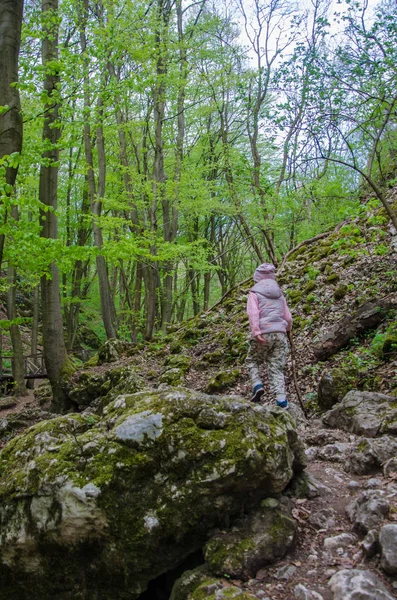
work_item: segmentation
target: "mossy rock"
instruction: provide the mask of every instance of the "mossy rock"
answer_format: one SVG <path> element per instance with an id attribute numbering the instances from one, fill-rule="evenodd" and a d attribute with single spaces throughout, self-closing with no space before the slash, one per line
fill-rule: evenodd
<path id="1" fill-rule="evenodd" d="M 348 287 L 347 284 L 340 284 L 335 290 L 333 295 L 335 300 L 338 301 L 344 298 L 346 295 L 348 291 Z"/>
<path id="2" fill-rule="evenodd" d="M 210 381 L 207 385 L 205 389 L 205 393 L 210 393 L 223 391 L 227 389 L 234 384 L 240 375 L 240 369 L 233 369 L 231 370 L 218 372 Z"/>
<path id="3" fill-rule="evenodd" d="M 39 423 L 11 441 L 0 451 L 0 512 L 8 517 L 1 522 L 0 551 L 0 574 L 2 599 L 51 600 L 59 597 L 59 590 L 68 590 L 64 598 L 82 598 L 80 590 L 89 590 L 89 597 L 98 600 L 117 598 L 139 599 L 149 581 L 181 564 L 185 558 L 202 547 L 212 530 L 224 527 L 238 516 L 253 510 L 264 498 L 281 494 L 293 476 L 305 467 L 305 454 L 292 417 L 285 411 L 258 408 L 235 396 L 214 397 L 186 390 L 172 390 L 161 392 L 145 392 L 121 396 L 107 406 L 102 417 L 85 414 L 70 414 Z"/>
<path id="4" fill-rule="evenodd" d="M 134 354 L 136 350 L 135 344 L 123 340 L 113 339 L 108 339 L 101 347 L 98 352 L 98 365 L 100 365 L 117 361 L 119 358 L 127 353 Z"/>
<path id="5" fill-rule="evenodd" d="M 50 383 L 48 381 L 41 383 L 34 391 L 34 396 L 38 402 L 38 403 L 41 407 L 43 404 L 50 403 L 52 400 L 52 389 Z"/>
<path id="6" fill-rule="evenodd" d="M 354 260 L 356 260 L 354 256 L 348 256 L 344 258 L 342 264 L 343 267 L 346 267 L 350 265 L 356 261 Z"/>
<path id="7" fill-rule="evenodd" d="M 223 581 L 216 578 L 209 572 L 207 565 L 202 566 L 190 571 L 186 571 L 175 583 L 169 600 L 230 600 L 234 599 L 243 600 L 257 600 L 257 597 L 242 589 L 233 585 L 227 584 Z"/>
<path id="8" fill-rule="evenodd" d="M 174 368 L 178 368 L 184 371 L 188 370 L 191 364 L 192 360 L 190 356 L 179 354 L 181 355 L 174 356 L 170 356 L 166 359 L 165 364 L 167 367 Z"/>
<path id="9" fill-rule="evenodd" d="M 0 410 L 3 410 L 15 407 L 17 405 L 17 401 L 15 397 L 9 396 L 10 397 L 6 397 L 0 398 Z"/>
<path id="10" fill-rule="evenodd" d="M 83 366 L 84 369 L 87 369 L 98 366 L 98 362 L 99 358 L 98 354 L 95 354 L 86 361 Z"/>
<path id="11" fill-rule="evenodd" d="M 348 392 L 356 386 L 358 374 L 357 369 L 352 368 L 348 369 L 338 368 L 328 369 L 322 373 L 318 386 L 318 405 L 323 410 L 329 410 L 337 403 L 341 401 Z"/>
<path id="12" fill-rule="evenodd" d="M 393 322 L 388 328 L 386 332 L 385 337 L 379 351 L 381 358 L 385 360 L 390 360 L 397 355 L 397 323 Z"/>
<path id="13" fill-rule="evenodd" d="M 316 282 L 314 281 L 310 281 L 306 284 L 305 288 L 305 292 L 308 293 L 312 291 L 312 290 L 316 288 Z"/>
<path id="14" fill-rule="evenodd" d="M 258 570 L 282 558 L 295 541 L 297 525 L 291 514 L 291 504 L 285 497 L 281 503 L 273 499 L 273 504 L 267 507 L 264 502 L 259 510 L 247 517 L 240 519 L 234 523 L 232 531 L 228 532 L 219 532 L 206 544 L 204 555 L 211 572 L 217 576 L 227 575 L 234 579 L 246 580 L 255 576 Z"/>
<path id="15" fill-rule="evenodd" d="M 171 386 L 179 386 L 183 379 L 185 372 L 184 370 L 180 368 L 175 367 L 166 370 L 160 377 L 160 383 L 164 383 Z"/>
<path id="16" fill-rule="evenodd" d="M 337 273 L 333 273 L 327 277 L 325 281 L 326 284 L 330 284 L 335 283 L 338 281 L 339 281 L 340 277 Z"/>
<path id="17" fill-rule="evenodd" d="M 303 293 L 301 290 L 287 290 L 287 293 L 290 300 L 299 299 L 302 297 Z"/>
<path id="18" fill-rule="evenodd" d="M 177 341 L 174 341 L 170 344 L 169 349 L 170 353 L 174 354 L 178 354 L 182 351 L 183 347 L 183 346 L 180 341 L 176 340 Z"/>
<path id="19" fill-rule="evenodd" d="M 182 340 L 189 344 L 193 343 L 199 340 L 204 334 L 205 330 L 197 328 L 198 327 L 188 327 L 180 333 L 180 340 Z"/>

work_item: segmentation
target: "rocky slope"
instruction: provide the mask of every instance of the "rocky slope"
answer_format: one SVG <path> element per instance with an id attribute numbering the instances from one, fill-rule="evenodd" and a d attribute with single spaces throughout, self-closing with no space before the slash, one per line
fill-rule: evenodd
<path id="1" fill-rule="evenodd" d="M 258 512 L 241 522 L 231 510 L 231 524 L 218 522 L 219 529 L 205 534 L 211 541 L 200 547 L 205 556 L 196 557 L 197 570 L 184 563 L 182 570 L 160 576 L 139 596 L 139 600 L 193 600 L 229 598 L 275 600 L 347 600 L 358 598 L 369 600 L 391 600 L 397 588 L 397 524 L 397 464 L 394 458 L 397 448 L 396 300 L 397 274 L 396 234 L 390 229 L 383 210 L 370 201 L 360 216 L 292 252 L 279 270 L 279 279 L 292 307 L 299 383 L 310 418 L 307 422 L 298 407 L 289 364 L 287 376 L 292 418 L 301 439 L 305 440 L 308 465 L 305 476 L 296 475 L 282 494 L 267 492 Z M 158 410 L 158 398 L 174 394 L 173 387 L 181 385 L 185 406 L 198 427 L 203 428 L 197 409 L 204 400 L 217 409 L 206 416 L 209 433 L 216 424 L 215 413 L 227 413 L 229 403 L 239 405 L 246 419 L 252 411 L 273 411 L 271 400 L 265 398 L 263 407 L 253 407 L 247 401 L 250 391 L 244 364 L 247 344 L 248 324 L 245 312 L 246 298 L 251 282 L 246 282 L 230 291 L 216 307 L 142 346 L 108 342 L 95 359 L 74 375 L 70 383 L 70 395 L 80 412 L 84 428 L 62 441 L 62 456 L 69 465 L 76 448 L 90 474 L 100 452 L 92 450 L 103 434 L 104 445 L 113 444 L 112 433 L 140 401 L 147 405 L 153 400 Z M 353 315 L 368 300 L 381 304 L 386 297 L 391 306 L 380 314 L 377 324 L 363 331 L 325 361 L 319 361 L 314 352 L 325 335 L 347 315 Z M 1 421 L 3 444 L 35 420 L 50 418 L 47 392 L 35 395 L 42 412 L 32 406 L 18 412 L 18 406 Z M 270 561 L 265 557 L 269 547 L 269 531 L 275 532 L 272 510 L 286 523 L 293 519 L 297 531 L 285 535 L 295 542 L 286 555 L 276 549 Z M 16 448 L 20 456 L 30 452 L 23 437 L 7 443 L 3 452 L 3 474 Z M 13 499 L 18 481 L 12 466 L 2 492 Z M 2 544 L 13 536 L 4 529 L 7 516 L 3 510 L 0 520 Z M 49 422 L 52 437 L 58 438 L 60 418 Z M 51 452 L 40 458 L 40 479 L 45 477 L 45 460 L 51 460 Z M 29 514 L 12 502 L 8 514 Z M 37 472 L 33 469 L 29 485 L 37 486 Z M 163 464 L 172 466 L 173 447 Z M 105 425 L 115 410 L 117 420 Z M 9 571 L 7 594 L 13 589 Z M 115 597 L 132 598 L 131 591 Z M 26 465 L 38 460 L 27 455 Z M 196 390 L 213 396 L 194 396 Z M 125 408 L 119 403 L 130 397 Z M 88 592 L 80 598 L 91 600 Z"/>

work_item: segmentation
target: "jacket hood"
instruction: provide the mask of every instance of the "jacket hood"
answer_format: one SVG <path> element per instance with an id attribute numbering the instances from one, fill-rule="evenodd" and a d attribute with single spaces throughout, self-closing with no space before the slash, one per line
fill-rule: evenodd
<path id="1" fill-rule="evenodd" d="M 281 297 L 282 293 L 280 288 L 276 281 L 269 279 L 263 279 L 254 285 L 250 290 L 265 297 L 271 299 L 277 299 Z"/>

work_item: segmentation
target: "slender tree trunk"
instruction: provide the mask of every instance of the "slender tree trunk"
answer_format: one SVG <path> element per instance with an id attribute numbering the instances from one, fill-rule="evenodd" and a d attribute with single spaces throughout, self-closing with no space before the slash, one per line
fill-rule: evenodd
<path id="1" fill-rule="evenodd" d="M 40 288 L 37 284 L 33 291 L 33 315 L 31 337 L 31 353 L 32 357 L 37 356 L 38 344 L 38 337 L 39 317 L 40 295 Z M 26 385 L 28 389 L 34 389 L 34 379 L 28 379 Z M 37 363 L 34 357 L 33 360 L 34 364 L 38 364 Z"/>
<path id="2" fill-rule="evenodd" d="M 48 239 L 58 239 L 58 228 L 56 212 L 57 206 L 58 168 L 59 155 L 58 144 L 60 136 L 59 121 L 59 75 L 54 68 L 58 58 L 58 27 L 57 20 L 52 18 L 58 14 L 58 0 L 42 0 L 42 11 L 44 19 L 44 35 L 42 43 L 42 59 L 45 72 L 44 87 L 46 94 L 49 99 L 43 126 L 43 140 L 48 148 L 43 154 L 43 163 L 40 169 L 39 196 L 40 202 L 51 210 L 42 210 L 40 214 L 41 232 L 41 237 Z M 67 378 L 71 370 L 71 364 L 67 354 L 64 338 L 60 295 L 59 274 L 56 263 L 51 263 L 49 270 L 49 275 L 41 277 L 43 332 L 44 359 L 53 394 L 52 409 L 57 412 L 63 412 L 71 407 L 66 390 Z M 51 66 L 47 67 L 48 62 Z"/>
<path id="3" fill-rule="evenodd" d="M 15 323 L 10 325 L 10 333 L 13 351 L 12 369 L 14 381 L 14 388 L 13 392 L 15 396 L 24 396 L 27 392 L 25 383 L 24 354 L 22 340 L 19 326 Z M 8 265 L 8 283 L 9 287 L 7 293 L 7 308 L 8 318 L 11 322 L 17 318 L 16 305 L 16 270 L 12 265 Z"/>
<path id="4" fill-rule="evenodd" d="M 96 134 L 98 161 L 98 191 L 96 187 L 94 168 L 93 151 L 91 141 L 91 128 L 88 116 L 91 112 L 91 102 L 89 86 L 89 59 L 86 53 L 87 49 L 87 42 L 85 29 L 88 16 L 88 0 L 81 0 L 80 9 L 80 40 L 81 50 L 84 56 L 84 106 L 86 113 L 86 117 L 84 125 L 84 138 L 85 156 L 88 168 L 87 174 L 88 190 L 93 220 L 94 245 L 101 251 L 103 244 L 103 237 L 99 222 L 105 190 L 106 178 L 106 167 L 104 137 L 101 123 L 97 126 Z M 96 263 L 99 285 L 101 312 L 105 330 L 108 339 L 117 337 L 117 318 L 110 286 L 107 264 L 103 255 L 99 254 L 96 257 Z M 102 101 L 98 100 L 98 112 L 101 120 L 102 106 Z"/>

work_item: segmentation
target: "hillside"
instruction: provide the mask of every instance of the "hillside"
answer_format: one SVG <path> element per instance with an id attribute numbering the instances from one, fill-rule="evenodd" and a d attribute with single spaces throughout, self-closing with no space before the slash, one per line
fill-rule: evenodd
<path id="1" fill-rule="evenodd" d="M 296 348 L 298 382 L 310 418 L 306 423 L 299 409 L 289 361 L 287 373 L 288 394 L 292 404 L 289 413 L 296 419 L 299 435 L 306 442 L 307 478 L 296 478 L 285 492 L 291 499 L 293 517 L 297 525 L 296 544 L 280 559 L 255 573 L 250 579 L 226 574 L 212 584 L 222 591 L 215 598 L 229 597 L 228 593 L 266 600 L 348 600 L 356 589 L 366 590 L 368 600 L 392 600 L 397 564 L 385 564 L 386 542 L 378 549 L 383 533 L 394 527 L 397 499 L 395 452 L 396 405 L 392 397 L 397 395 L 397 236 L 390 230 L 382 209 L 370 200 L 360 216 L 302 245 L 289 254 L 278 272 L 278 279 L 288 299 L 294 318 L 293 338 Z M 157 336 L 151 343 L 139 345 L 110 341 L 81 369 L 75 373 L 70 382 L 70 397 L 83 412 L 84 427 L 94 427 L 99 414 L 107 414 L 107 405 L 121 395 L 111 406 L 120 408 L 125 395 L 153 388 L 157 394 L 178 386 L 210 394 L 208 401 L 219 401 L 224 407 L 247 406 L 246 413 L 263 408 L 244 403 L 251 393 L 244 365 L 248 334 L 245 306 L 251 281 L 246 281 L 228 292 L 222 300 L 204 314 L 172 328 L 166 336 Z M 50 402 L 48 384 L 43 384 L 33 395 L 11 408 L 2 411 L 1 444 L 7 446 L 8 441 L 31 424 L 45 420 L 56 424 L 48 410 Z M 323 338 L 339 323 L 351 323 L 362 304 L 373 302 L 379 317 L 377 325 L 366 329 L 325 360 L 319 361 L 315 354 Z M 356 409 L 340 403 L 321 420 L 324 409 L 343 397 L 350 390 L 382 392 L 390 396 L 360 397 L 358 404 L 364 403 L 364 416 L 359 414 L 354 426 L 349 422 Z M 169 598 L 177 573 L 170 572 L 152 581 L 139 600 L 163 600 Z M 145 403 L 149 402 L 151 392 L 136 395 Z M 190 410 L 205 400 L 197 394 Z M 375 424 L 376 432 L 363 436 Z M 81 459 L 86 467 L 89 459 L 83 454 Z M 181 394 L 176 391 L 175 400 L 181 402 Z M 391 192 L 391 200 L 397 195 L 396 189 Z M 264 404 L 273 404 L 265 395 Z M 204 429 L 210 431 L 213 425 L 207 424 Z M 318 396 L 319 383 L 323 394 Z"/>

